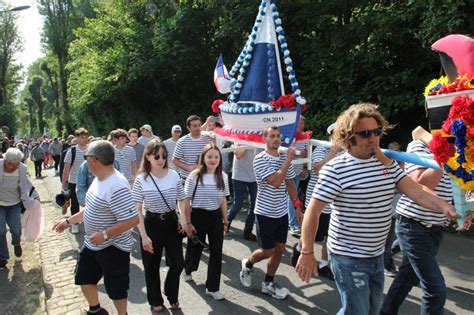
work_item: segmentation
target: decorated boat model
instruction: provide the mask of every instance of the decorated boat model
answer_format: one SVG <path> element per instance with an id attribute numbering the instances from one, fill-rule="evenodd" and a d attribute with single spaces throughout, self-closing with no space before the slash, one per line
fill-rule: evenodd
<path id="1" fill-rule="evenodd" d="M 227 101 L 214 102 L 212 107 L 215 112 L 220 112 L 224 123 L 223 128 L 216 129 L 215 133 L 224 137 L 247 142 L 262 142 L 262 132 L 266 127 L 275 125 L 279 127 L 282 135 L 282 146 L 290 146 L 296 141 L 310 139 L 311 133 L 297 134 L 297 129 L 301 112 L 305 109 L 306 100 L 301 94 L 285 36 L 275 0 L 266 0 L 261 2 L 255 23 L 245 45 L 236 62 L 228 74 L 220 57 L 216 67 L 215 78 L 216 89 L 224 94 L 228 94 Z M 291 86 L 292 94 L 285 95 L 282 69 L 286 72 Z"/>

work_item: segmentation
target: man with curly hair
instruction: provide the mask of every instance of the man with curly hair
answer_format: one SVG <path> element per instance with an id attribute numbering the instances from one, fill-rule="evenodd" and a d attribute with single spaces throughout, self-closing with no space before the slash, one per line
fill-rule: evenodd
<path id="1" fill-rule="evenodd" d="M 383 256 L 385 243 L 391 224 L 391 204 L 395 191 L 398 190 L 422 206 L 443 214 L 450 219 L 457 218 L 454 207 L 442 199 L 434 195 L 430 189 L 414 181 L 402 171 L 397 163 L 383 154 L 379 147 L 381 135 L 391 127 L 373 104 L 362 103 L 351 106 L 339 116 L 334 133 L 334 143 L 345 148 L 346 152 L 325 164 L 321 170 L 310 203 L 303 219 L 301 243 L 302 251 L 296 267 L 297 272 L 302 280 L 309 282 L 312 274 L 317 274 L 317 263 L 313 249 L 315 236 L 319 222 L 319 216 L 328 203 L 332 209 L 327 242 L 330 264 L 341 299 L 341 309 L 338 314 L 379 314 L 382 303 L 384 283 L 384 263 Z"/>

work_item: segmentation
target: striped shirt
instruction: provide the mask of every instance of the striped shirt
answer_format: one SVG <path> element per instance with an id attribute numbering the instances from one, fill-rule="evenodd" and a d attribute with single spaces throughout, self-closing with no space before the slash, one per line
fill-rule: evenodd
<path id="1" fill-rule="evenodd" d="M 190 166 L 194 166 L 198 161 L 200 155 L 205 145 L 211 143 L 210 139 L 206 136 L 201 135 L 199 139 L 192 138 L 191 134 L 187 134 L 178 140 L 174 152 L 173 157 L 178 159 L 185 164 Z M 189 172 L 180 168 L 179 173 L 182 178 L 186 178 L 189 174 Z"/>
<path id="2" fill-rule="evenodd" d="M 396 212 L 400 215 L 410 218 L 419 222 L 427 227 L 436 226 L 445 226 L 449 224 L 449 219 L 444 214 L 422 207 L 403 194 L 397 205 Z M 438 196 L 447 202 L 451 204 L 452 196 L 452 189 L 449 177 L 444 173 L 439 182 L 435 188 L 434 191 Z M 408 144 L 407 153 L 422 154 L 431 154 L 428 146 L 421 141 L 416 140 Z M 424 167 L 406 162 L 405 169 L 408 174 L 418 170 L 424 169 Z"/>
<path id="3" fill-rule="evenodd" d="M 129 182 L 134 180 L 134 176 L 132 170 L 132 162 L 135 161 L 136 163 L 136 154 L 135 150 L 131 147 L 127 145 L 125 145 L 123 149 L 120 150 L 119 148 L 115 147 L 115 160 L 119 163 L 121 172 Z"/>
<path id="4" fill-rule="evenodd" d="M 333 159 L 323 166 L 319 173 L 319 178 L 314 190 L 312 197 L 329 204 L 332 210 L 329 227 L 328 248 L 334 254 L 360 258 L 367 258 L 383 255 L 385 242 L 391 225 L 391 204 L 398 182 L 407 176 L 394 160 L 388 168 L 374 158 L 364 159 L 359 159 L 346 152 Z"/>
<path id="5" fill-rule="evenodd" d="M 323 160 L 330 152 L 330 148 L 323 146 L 317 146 L 313 151 L 311 157 L 311 172 L 310 179 L 307 186 L 306 196 L 305 203 L 305 207 L 307 208 L 311 199 L 314 189 L 318 179 L 318 174 L 316 174 L 313 168 L 313 165 Z M 331 209 L 329 205 L 327 205 L 322 212 L 327 214 L 331 214 Z"/>
<path id="6" fill-rule="evenodd" d="M 154 213 L 165 213 L 176 209 L 177 201 L 185 199 L 184 189 L 179 176 L 174 170 L 168 169 L 167 174 L 162 178 L 158 178 L 151 174 L 147 176 L 143 173 L 137 176 L 132 189 L 132 197 L 134 202 L 142 204 L 147 211 Z M 161 193 L 157 189 L 151 178 L 152 176 Z M 165 199 L 164 201 L 162 195 L 163 195 Z"/>
<path id="7" fill-rule="evenodd" d="M 184 188 L 186 197 L 190 199 L 192 208 L 196 208 L 205 209 L 211 211 L 220 208 L 221 203 L 224 197 L 229 195 L 228 176 L 223 171 L 222 174 L 225 186 L 224 190 L 218 190 L 214 174 L 203 174 L 203 184 L 200 180 L 196 185 L 197 175 L 195 174 L 191 175 L 186 179 Z M 196 187 L 196 191 L 193 199 L 193 193 Z"/>
<path id="8" fill-rule="evenodd" d="M 89 237 L 94 233 L 103 231 L 122 221 L 128 220 L 138 215 L 133 202 L 128 182 L 124 176 L 116 169 L 114 174 L 103 180 L 94 179 L 86 194 L 86 206 L 84 212 L 84 216 L 85 238 L 84 245 L 88 248 L 95 251 L 101 250 L 110 246 L 114 246 L 123 251 L 130 252 L 133 246 L 133 238 L 130 230 L 111 238 L 100 245 L 95 245 L 91 243 Z"/>
<path id="9" fill-rule="evenodd" d="M 281 155 L 278 157 L 273 156 L 264 151 L 256 156 L 254 160 L 254 167 L 257 185 L 257 193 L 256 204 L 254 212 L 257 214 L 273 218 L 279 218 L 288 214 L 288 200 L 285 181 L 283 181 L 278 188 L 275 187 L 268 182 L 267 178 L 280 170 L 285 160 L 285 156 Z M 290 166 L 285 176 L 285 179 L 293 179 L 296 175 L 292 164 Z"/>
<path id="10" fill-rule="evenodd" d="M 85 150 L 80 150 L 79 146 L 75 146 L 76 149 L 74 162 L 73 163 L 70 168 L 68 179 L 69 184 L 70 183 L 75 184 L 77 183 L 77 177 L 79 169 L 81 165 L 84 161 L 84 155 L 87 150 L 87 146 Z M 66 154 L 64 161 L 64 163 L 68 163 L 71 164 L 72 158 L 71 148 L 69 148 Z"/>
<path id="11" fill-rule="evenodd" d="M 169 138 L 162 143 L 164 143 L 167 150 L 167 159 L 168 167 L 178 172 L 179 171 L 177 166 L 173 163 L 173 157 L 177 142 L 174 141 L 173 138 Z"/>
<path id="12" fill-rule="evenodd" d="M 307 150 L 306 149 L 307 145 L 307 142 L 305 141 L 298 141 L 294 146 L 294 148 L 299 151 Z M 304 164 L 302 163 L 300 164 L 293 164 L 293 166 L 296 176 L 298 176 L 302 173 L 304 166 Z"/>

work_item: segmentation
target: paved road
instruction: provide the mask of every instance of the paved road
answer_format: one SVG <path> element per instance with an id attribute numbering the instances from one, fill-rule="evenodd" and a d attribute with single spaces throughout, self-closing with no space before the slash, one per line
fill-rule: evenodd
<path id="1" fill-rule="evenodd" d="M 296 239 L 290 236 L 286 251 L 276 277 L 275 281 L 289 290 L 288 299 L 281 301 L 273 299 L 260 293 L 260 285 L 263 280 L 266 264 L 262 262 L 256 265 L 251 289 L 244 289 L 239 282 L 240 260 L 246 257 L 256 247 L 256 243 L 243 240 L 241 236 L 245 214 L 241 211 L 234 222 L 231 230 L 224 242 L 221 292 L 226 296 L 226 301 L 216 301 L 205 295 L 205 282 L 207 267 L 208 254 L 204 253 L 199 270 L 193 275 L 194 281 L 190 283 L 181 282 L 180 295 L 181 311 L 172 311 L 177 314 L 279 314 L 335 314 L 340 306 L 338 294 L 334 282 L 319 278 L 313 279 L 309 285 L 299 280 L 290 264 L 291 249 Z M 448 287 L 448 293 L 445 314 L 472 314 L 474 310 L 474 240 L 446 233 L 438 258 Z M 147 301 L 143 267 L 139 251 L 138 236 L 135 232 L 136 245 L 131 257 L 131 286 L 129 292 L 129 314 L 145 314 L 150 313 Z M 419 314 L 421 293 L 420 288 L 413 288 L 401 309 L 399 314 Z M 59 178 L 54 177 L 50 169 L 43 172 L 47 177 L 43 180 L 51 196 L 60 191 Z M 101 283 L 101 304 L 111 311 L 115 309 L 106 296 L 103 285 Z M 82 244 L 83 234 L 69 235 L 77 248 Z M 385 291 L 386 293 L 393 279 L 386 277 Z M 162 280 L 167 270 L 162 260 Z M 396 257 L 396 263 L 400 264 L 400 256 Z M 48 228 L 52 223 L 46 223 Z"/>

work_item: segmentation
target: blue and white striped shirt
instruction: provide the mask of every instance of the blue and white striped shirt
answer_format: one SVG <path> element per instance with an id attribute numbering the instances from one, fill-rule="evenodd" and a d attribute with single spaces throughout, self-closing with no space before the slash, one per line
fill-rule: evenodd
<path id="1" fill-rule="evenodd" d="M 100 245 L 95 245 L 90 242 L 89 237 L 96 232 L 102 232 L 121 221 L 128 220 L 138 215 L 133 202 L 128 181 L 119 171 L 115 170 L 115 173 L 103 180 L 94 179 L 86 195 L 86 206 L 84 213 L 85 240 L 84 245 L 88 248 L 95 251 L 101 250 L 110 246 L 114 246 L 123 251 L 130 252 L 133 246 L 133 238 L 130 230 L 111 238 Z"/>
<path id="2" fill-rule="evenodd" d="M 216 183 L 214 174 L 203 174 L 203 184 L 200 180 L 196 185 L 197 175 L 195 171 L 186 179 L 184 191 L 185 189 L 186 198 L 189 198 L 191 201 L 191 207 L 205 209 L 211 211 L 220 208 L 221 203 L 224 197 L 229 195 L 228 177 L 226 173 L 222 172 L 225 188 L 224 186 L 224 190 L 219 190 Z M 196 191 L 193 198 L 193 193 L 196 187 Z"/>
<path id="3" fill-rule="evenodd" d="M 193 166 L 197 164 L 198 160 L 203 148 L 206 144 L 211 143 L 209 137 L 201 135 L 199 139 L 192 138 L 191 134 L 187 134 L 178 140 L 174 151 L 173 158 L 177 158 L 182 162 L 187 165 Z M 179 169 L 179 174 L 182 178 L 186 178 L 189 174 L 189 172 L 180 168 Z"/>
<path id="4" fill-rule="evenodd" d="M 278 157 L 273 156 L 264 151 L 263 151 L 254 158 L 254 167 L 257 185 L 258 188 L 257 193 L 256 204 L 254 212 L 257 214 L 273 218 L 279 218 L 288 214 L 288 200 L 285 181 L 283 181 L 278 188 L 275 187 L 268 182 L 267 178 L 280 170 L 286 157 L 282 155 Z M 285 179 L 293 179 L 296 175 L 292 164 L 285 175 Z"/>
<path id="5" fill-rule="evenodd" d="M 154 213 L 165 213 L 176 209 L 177 201 L 185 199 L 184 189 L 179 176 L 175 170 L 168 169 L 168 173 L 162 178 L 158 178 L 151 174 L 148 176 L 144 173 L 137 176 L 132 189 L 132 197 L 134 202 L 142 204 L 147 211 Z M 166 200 L 164 200 L 153 182 L 151 177 L 152 175 L 156 184 Z"/>
<path id="6" fill-rule="evenodd" d="M 132 162 L 135 161 L 136 163 L 136 153 L 134 149 L 130 146 L 129 145 L 125 145 L 123 149 L 121 150 L 116 147 L 115 148 L 115 159 L 120 165 L 120 169 L 122 173 L 129 182 L 133 181 L 134 180 L 134 176 L 132 170 Z"/>

